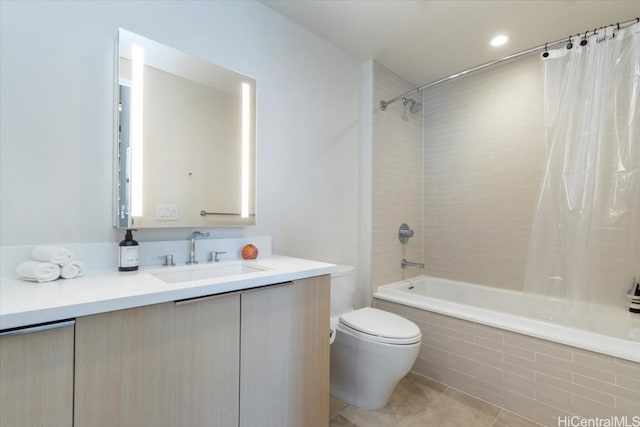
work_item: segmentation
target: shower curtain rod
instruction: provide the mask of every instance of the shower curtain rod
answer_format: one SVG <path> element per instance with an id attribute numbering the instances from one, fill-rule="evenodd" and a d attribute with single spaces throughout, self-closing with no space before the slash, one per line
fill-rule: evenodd
<path id="1" fill-rule="evenodd" d="M 510 60 L 541 50 L 546 50 L 551 47 L 564 43 L 570 43 L 572 38 L 576 37 L 585 38 L 590 34 L 595 34 L 600 30 L 611 27 L 617 28 L 618 30 L 639 22 L 640 22 L 640 16 L 636 18 L 619 23 L 605 26 L 597 28 L 591 31 L 588 31 L 583 34 L 572 35 L 566 38 L 561 39 L 521 51 L 465 70 L 431 82 L 405 93 L 387 101 L 382 100 L 379 104 L 382 111 L 386 110 L 387 106 L 397 101 L 426 89 L 456 78 L 487 68 L 502 62 Z"/>

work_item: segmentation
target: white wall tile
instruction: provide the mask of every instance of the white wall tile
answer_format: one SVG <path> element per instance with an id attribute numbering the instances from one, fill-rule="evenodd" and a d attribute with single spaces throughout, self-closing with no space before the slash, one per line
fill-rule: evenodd
<path id="1" fill-rule="evenodd" d="M 435 276 L 515 290 L 523 290 L 530 234 L 545 164 L 543 117 L 543 87 L 541 69 L 538 57 L 533 55 L 523 59 L 507 63 L 430 88 L 423 92 L 424 116 L 424 221 L 423 253 L 426 273 Z M 592 242 L 599 255 L 599 285 L 590 298 L 594 301 L 610 304 L 625 305 L 623 295 L 637 266 L 639 254 L 621 243 L 620 231 L 607 226 L 599 231 L 598 242 Z"/>
<path id="2" fill-rule="evenodd" d="M 420 269 L 410 268 L 403 270 L 400 266 L 401 259 L 406 257 L 409 261 L 422 262 L 422 121 L 421 114 L 412 114 L 406 107 L 408 120 L 404 121 L 401 117 L 404 107 L 400 101 L 389 106 L 386 111 L 381 111 L 377 106 L 380 100 L 387 100 L 410 90 L 416 87 L 374 61 L 374 98 L 372 166 L 372 245 L 371 276 L 372 288 L 374 293 L 378 286 L 422 274 Z M 406 223 L 416 232 L 406 245 L 402 245 L 398 238 L 398 229 L 401 223 Z M 420 96 L 415 94 L 414 99 L 420 102 Z"/>

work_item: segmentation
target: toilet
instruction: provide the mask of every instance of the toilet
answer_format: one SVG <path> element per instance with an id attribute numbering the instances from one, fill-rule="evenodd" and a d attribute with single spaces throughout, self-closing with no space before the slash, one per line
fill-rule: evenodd
<path id="1" fill-rule="evenodd" d="M 330 389 L 333 396 L 351 405 L 371 409 L 379 409 L 386 405 L 397 384 L 410 370 L 417 357 L 421 343 L 421 333 L 419 328 L 411 321 L 395 314 L 368 307 L 354 310 L 355 281 L 354 266 L 340 266 L 331 276 L 331 330 Z"/>

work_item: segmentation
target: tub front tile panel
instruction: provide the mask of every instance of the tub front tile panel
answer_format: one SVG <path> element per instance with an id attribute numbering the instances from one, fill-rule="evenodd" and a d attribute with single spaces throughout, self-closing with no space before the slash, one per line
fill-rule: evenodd
<path id="1" fill-rule="evenodd" d="M 548 341 L 385 301 L 374 299 L 375 307 L 401 315 L 413 321 L 420 327 L 423 337 L 423 344 L 413 371 L 449 385 L 545 425 L 557 425 L 559 416 L 577 416 L 585 418 L 621 416 L 640 416 L 640 364 L 622 359 Z"/>

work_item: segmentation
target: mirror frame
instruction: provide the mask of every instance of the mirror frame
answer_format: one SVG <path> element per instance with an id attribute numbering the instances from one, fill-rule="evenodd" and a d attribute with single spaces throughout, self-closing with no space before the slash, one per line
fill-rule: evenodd
<path id="1" fill-rule="evenodd" d="M 256 221 L 257 199 L 257 140 L 256 136 L 257 118 L 256 90 L 257 84 L 255 79 L 174 49 L 124 29 L 120 28 L 116 38 L 114 92 L 114 151 L 113 170 L 114 176 L 113 193 L 114 227 L 119 229 L 134 228 L 152 228 L 237 227 L 255 225 Z M 192 82 L 210 81 L 201 85 L 211 88 L 223 82 L 233 81 L 233 84 L 241 85 L 242 89 L 241 102 L 242 120 L 240 159 L 242 166 L 238 169 L 240 175 L 238 185 L 241 189 L 241 207 L 230 212 L 216 209 L 214 202 L 210 206 L 202 206 L 198 217 L 200 221 L 187 223 L 169 220 L 161 222 L 156 211 L 154 225 L 135 223 L 136 216 L 132 215 L 132 162 L 128 155 L 125 160 L 121 154 L 120 133 L 122 104 L 120 95 L 121 89 L 121 57 L 127 58 L 123 54 L 123 40 L 138 42 L 147 50 L 153 52 L 162 51 L 164 55 L 155 58 L 165 58 L 165 54 L 169 54 L 178 60 L 156 60 L 150 64 L 146 59 L 141 67 L 148 66 Z M 197 68 L 185 67 L 185 63 L 196 64 Z M 135 158 L 135 153 L 131 153 L 131 158 Z"/>

